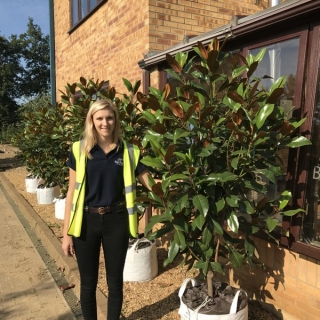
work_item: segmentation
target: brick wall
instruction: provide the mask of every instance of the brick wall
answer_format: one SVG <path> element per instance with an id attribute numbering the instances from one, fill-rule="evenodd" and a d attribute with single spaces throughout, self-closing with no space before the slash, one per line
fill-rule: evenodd
<path id="1" fill-rule="evenodd" d="M 254 0 L 136 0 L 129 1 L 123 0 L 110 0 L 104 3 L 96 12 L 69 34 L 67 33 L 71 28 L 71 10 L 70 1 L 60 0 L 54 0 L 55 38 L 56 73 L 56 90 L 63 90 L 66 83 L 72 83 L 78 81 L 80 76 L 101 80 L 109 80 L 111 86 L 115 86 L 117 91 L 125 92 L 126 90 L 122 82 L 122 76 L 132 82 L 142 78 L 140 69 L 137 62 L 142 59 L 146 53 L 154 51 L 161 51 L 182 41 L 185 35 L 198 35 L 228 23 L 233 15 L 248 15 L 265 9 L 266 0 L 261 0 L 257 6 Z M 152 77 L 153 84 L 157 84 L 156 73 Z M 57 99 L 59 100 L 61 94 L 57 91 Z"/>
<path id="2" fill-rule="evenodd" d="M 255 4 L 255 0 L 160 0 L 156 1 L 150 1 L 150 51 L 162 51 L 169 47 L 177 44 L 183 41 L 184 36 L 198 35 L 230 23 L 231 17 L 236 15 L 247 16 L 268 8 L 268 0 L 260 0 L 259 4 Z"/>
<path id="3" fill-rule="evenodd" d="M 217 276 L 221 280 L 227 280 L 231 285 L 244 288 L 248 293 L 250 298 L 254 298 L 262 303 L 263 307 L 278 315 L 281 319 L 290 320 L 315 320 L 319 319 L 320 309 L 320 260 L 312 259 L 303 255 L 292 252 L 260 239 L 255 239 L 255 243 L 258 249 L 260 260 L 265 266 L 265 270 L 255 266 L 251 271 L 248 266 L 240 269 L 234 269 L 226 268 L 225 277 Z"/>
<path id="4" fill-rule="evenodd" d="M 137 63 L 147 53 L 149 48 L 148 41 L 149 26 L 148 25 L 148 0 L 136 0 L 128 1 L 110 0 L 104 4 L 90 17 L 69 35 L 67 32 L 71 29 L 70 20 L 70 9 L 69 1 L 59 0 L 54 0 L 55 35 L 56 75 L 56 85 L 57 89 L 63 89 L 67 82 L 72 83 L 79 80 L 80 76 L 102 80 L 110 80 L 110 85 L 115 86 L 117 90 L 124 91 L 124 87 L 122 83 L 122 76 L 133 82 L 141 78 L 141 71 Z"/>

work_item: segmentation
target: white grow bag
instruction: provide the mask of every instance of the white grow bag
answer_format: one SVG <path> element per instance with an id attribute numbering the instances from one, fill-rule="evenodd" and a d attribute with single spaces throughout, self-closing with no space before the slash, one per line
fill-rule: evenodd
<path id="1" fill-rule="evenodd" d="M 125 281 L 132 281 L 139 282 L 152 280 L 158 273 L 157 249 L 155 243 L 145 238 L 141 238 L 143 239 L 139 239 L 128 249 L 124 268 L 123 279 Z M 150 245 L 146 247 L 139 249 L 138 244 L 143 242 L 148 242 Z"/>
<path id="2" fill-rule="evenodd" d="M 64 220 L 65 206 L 66 202 L 66 198 L 60 199 L 61 198 L 56 198 L 52 201 L 55 203 L 55 216 L 57 219 Z"/>
<path id="3" fill-rule="evenodd" d="M 235 295 L 233 301 L 231 305 L 229 314 L 220 315 L 216 315 L 202 314 L 198 311 L 204 306 L 205 306 L 208 301 L 207 298 L 196 310 L 192 310 L 187 307 L 182 300 L 183 295 L 185 291 L 187 285 L 190 280 L 193 286 L 197 285 L 196 279 L 186 278 L 183 283 L 179 291 L 180 304 L 179 313 L 181 317 L 181 320 L 248 320 L 248 303 L 245 308 L 237 312 L 237 307 L 239 295 L 242 290 L 238 290 Z"/>
<path id="4" fill-rule="evenodd" d="M 53 204 L 54 199 L 58 197 L 60 193 L 60 189 L 59 186 L 54 186 L 56 187 L 48 187 L 46 188 L 38 187 L 36 192 L 38 204 Z"/>
<path id="5" fill-rule="evenodd" d="M 41 178 L 33 176 L 34 175 L 30 175 L 32 174 L 26 176 L 25 181 L 26 191 L 29 193 L 36 193 L 38 185 L 44 182 L 43 181 Z"/>

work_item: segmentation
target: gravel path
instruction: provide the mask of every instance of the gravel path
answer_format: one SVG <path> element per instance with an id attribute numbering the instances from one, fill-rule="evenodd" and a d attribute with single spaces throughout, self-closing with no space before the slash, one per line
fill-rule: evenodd
<path id="1" fill-rule="evenodd" d="M 186 277 L 194 277 L 198 276 L 197 270 L 192 270 L 186 273 L 185 269 L 179 267 L 179 261 L 164 268 L 162 263 L 167 256 L 167 251 L 160 246 L 157 250 L 159 266 L 159 272 L 157 277 L 150 281 L 141 283 L 127 282 L 124 285 L 124 295 L 123 314 L 127 320 L 181 320 L 178 314 L 179 304 L 179 299 L 177 293 L 181 284 Z M 17 149 L 9 145 L 0 145 L 0 170 L 4 171 L 7 178 L 14 186 L 19 193 L 24 197 L 57 237 L 61 240 L 62 232 L 62 221 L 55 218 L 54 211 L 54 205 L 38 205 L 35 194 L 30 194 L 25 191 L 25 176 L 28 174 L 26 168 L 20 164 L 15 157 Z M 249 320 L 276 320 L 280 318 L 261 308 L 259 304 L 255 301 L 249 301 Z M 103 256 L 101 256 L 99 280 L 98 286 L 103 293 L 107 295 L 107 289 L 105 277 Z"/>

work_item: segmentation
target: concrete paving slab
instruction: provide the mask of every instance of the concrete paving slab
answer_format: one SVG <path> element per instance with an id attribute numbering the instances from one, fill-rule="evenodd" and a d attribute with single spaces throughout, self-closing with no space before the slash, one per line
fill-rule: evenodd
<path id="1" fill-rule="evenodd" d="M 11 209 L 10 214 L 18 216 L 20 220 L 25 220 L 24 227 L 28 235 L 33 239 L 33 244 L 41 256 L 50 272 L 51 276 L 56 284 L 62 285 L 71 284 L 75 284 L 75 289 L 65 291 L 64 295 L 56 285 L 55 286 L 61 296 L 66 297 L 76 318 L 69 318 L 70 314 L 60 316 L 54 318 L 42 317 L 34 318 L 8 318 L 2 317 L 3 307 L 1 299 L 0 302 L 0 319 L 5 320 L 9 319 L 18 320 L 36 319 L 43 320 L 68 320 L 70 319 L 83 320 L 79 300 L 80 279 L 76 261 L 72 258 L 64 256 L 61 247 L 61 243 L 51 231 L 46 224 L 33 209 L 30 205 L 19 193 L 8 180 L 3 173 L 0 172 L 0 192 L 0 207 L 0 220 L 2 217 L 3 203 Z M 98 288 L 97 291 L 97 302 L 98 320 L 103 320 L 106 316 L 107 299 Z M 60 274 L 57 270 L 57 266 L 65 268 L 62 280 Z M 0 300 L 2 295 L 2 283 L 0 278 Z M 0 239 L 1 243 L 6 242 L 2 238 L 1 228 L 0 230 Z M 3 260 L 0 247 L 0 262 Z M 3 268 L 0 263 L 1 273 Z M 35 236 L 30 236 L 31 232 Z"/>
<path id="2" fill-rule="evenodd" d="M 47 267 L 37 251 L 21 223 L 15 212 L 0 188 L 0 219 L 1 223 L 0 242 L 0 319 L 5 320 L 75 320 L 75 318 L 60 289 L 58 288 Z"/>

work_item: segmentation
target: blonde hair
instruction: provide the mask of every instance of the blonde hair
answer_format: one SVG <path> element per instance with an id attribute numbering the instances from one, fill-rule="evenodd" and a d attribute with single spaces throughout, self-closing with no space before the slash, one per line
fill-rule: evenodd
<path id="1" fill-rule="evenodd" d="M 100 99 L 92 103 L 87 114 L 85 123 L 84 138 L 84 142 L 82 148 L 82 152 L 84 152 L 89 159 L 93 159 L 90 153 L 91 149 L 98 143 L 97 133 L 93 123 L 93 116 L 96 112 L 101 110 L 106 109 L 113 111 L 115 123 L 113 134 L 113 141 L 118 147 L 121 143 L 121 131 L 118 110 L 115 104 L 111 100 L 107 99 Z"/>

